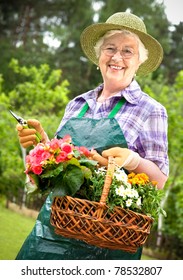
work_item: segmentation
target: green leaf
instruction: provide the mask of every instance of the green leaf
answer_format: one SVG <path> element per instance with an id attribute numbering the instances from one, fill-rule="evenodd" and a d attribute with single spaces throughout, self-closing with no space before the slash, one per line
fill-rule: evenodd
<path id="1" fill-rule="evenodd" d="M 66 164 L 66 166 L 69 165 L 75 165 L 79 167 L 80 165 L 79 161 L 75 158 L 74 157 L 72 158 L 64 164 Z"/>
<path id="2" fill-rule="evenodd" d="M 53 190 L 53 195 L 56 196 L 63 196 L 67 195 L 74 196 L 75 193 L 79 190 L 81 186 L 84 182 L 84 177 L 83 173 L 80 168 L 74 165 L 69 164 L 66 169 L 64 173 L 63 177 L 61 181 L 57 180 L 57 183 L 55 180 L 55 186 Z"/>
<path id="3" fill-rule="evenodd" d="M 79 160 L 80 164 L 82 164 L 88 166 L 95 166 L 99 163 L 97 161 L 88 159 L 86 158 L 82 158 Z"/>
<path id="4" fill-rule="evenodd" d="M 28 182 L 26 185 L 28 186 L 25 188 L 31 188 L 27 185 L 35 185 L 37 189 L 38 187 L 39 189 L 39 177 L 35 174 L 29 174 L 30 179 L 31 177 L 31 182 Z"/>
<path id="5" fill-rule="evenodd" d="M 33 184 L 30 182 L 28 182 L 25 187 L 26 187 L 26 191 L 28 195 L 34 193 L 38 190 L 38 187 L 34 184 Z"/>
<path id="6" fill-rule="evenodd" d="M 74 156 L 76 158 L 80 157 L 80 152 L 77 150 L 73 150 Z"/>
<path id="7" fill-rule="evenodd" d="M 92 173 L 90 169 L 85 166 L 81 166 L 81 169 L 85 178 L 87 179 L 91 179 L 90 178 L 92 175 Z"/>
<path id="8" fill-rule="evenodd" d="M 58 176 L 63 170 L 63 164 L 59 164 L 57 168 L 56 166 L 56 168 L 52 170 L 46 171 L 47 172 L 42 174 L 41 173 L 40 178 L 44 179 L 45 178 L 49 178 Z"/>

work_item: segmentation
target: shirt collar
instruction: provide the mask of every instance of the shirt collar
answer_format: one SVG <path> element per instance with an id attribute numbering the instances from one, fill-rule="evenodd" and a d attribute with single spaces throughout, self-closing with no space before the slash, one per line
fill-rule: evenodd
<path id="1" fill-rule="evenodd" d="M 133 80 L 130 85 L 123 90 L 120 92 L 122 92 L 124 97 L 129 103 L 134 104 L 138 104 L 143 94 L 139 85 L 136 80 Z"/>
<path id="2" fill-rule="evenodd" d="M 136 80 L 133 80 L 129 86 L 115 94 L 114 97 L 124 97 L 129 103 L 134 104 L 138 104 L 143 94 L 139 85 Z M 91 108 L 96 101 L 98 97 L 98 93 L 103 89 L 103 84 L 100 84 L 99 86 L 92 90 L 83 94 L 81 97 L 81 95 L 75 98 L 75 99 L 79 99 L 81 98 L 88 102 L 88 104 Z"/>

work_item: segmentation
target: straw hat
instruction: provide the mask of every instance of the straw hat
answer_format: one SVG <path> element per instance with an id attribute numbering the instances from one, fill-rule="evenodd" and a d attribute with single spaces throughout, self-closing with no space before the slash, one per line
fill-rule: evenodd
<path id="1" fill-rule="evenodd" d="M 98 59 L 95 52 L 94 47 L 99 38 L 103 36 L 107 31 L 112 30 L 118 30 L 123 29 L 128 30 L 138 35 L 145 47 L 148 51 L 148 59 L 142 64 L 140 66 L 137 73 L 139 75 L 145 75 L 157 69 L 161 62 L 163 57 L 163 50 L 160 44 L 157 40 L 147 33 L 145 24 L 143 22 L 140 18 L 133 14 L 125 12 L 118 12 L 109 17 L 105 23 L 99 23 L 93 24 L 84 29 L 81 35 L 80 42 L 81 40 L 81 46 L 83 50 L 86 55 L 94 64 L 98 65 Z"/>

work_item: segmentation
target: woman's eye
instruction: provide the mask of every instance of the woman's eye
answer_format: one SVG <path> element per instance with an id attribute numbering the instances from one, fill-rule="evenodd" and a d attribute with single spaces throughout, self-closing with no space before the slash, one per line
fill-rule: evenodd
<path id="1" fill-rule="evenodd" d="M 110 47 L 105 49 L 109 50 L 107 51 L 115 52 L 115 48 Z"/>
<path id="2" fill-rule="evenodd" d="M 123 49 L 123 53 L 129 54 L 133 54 L 133 51 L 129 49 L 125 49 L 124 51 Z"/>

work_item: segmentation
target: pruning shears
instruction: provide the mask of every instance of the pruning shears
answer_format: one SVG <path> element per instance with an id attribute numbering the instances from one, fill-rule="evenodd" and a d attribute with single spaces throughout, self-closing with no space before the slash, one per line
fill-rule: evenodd
<path id="1" fill-rule="evenodd" d="M 9 111 L 13 117 L 17 120 L 17 122 L 23 126 L 23 128 L 34 128 L 28 125 L 26 120 L 14 113 L 13 111 L 9 110 Z M 36 141 L 37 143 L 41 142 L 42 137 L 41 137 L 40 133 L 36 132 L 35 135 L 36 133 Z"/>

